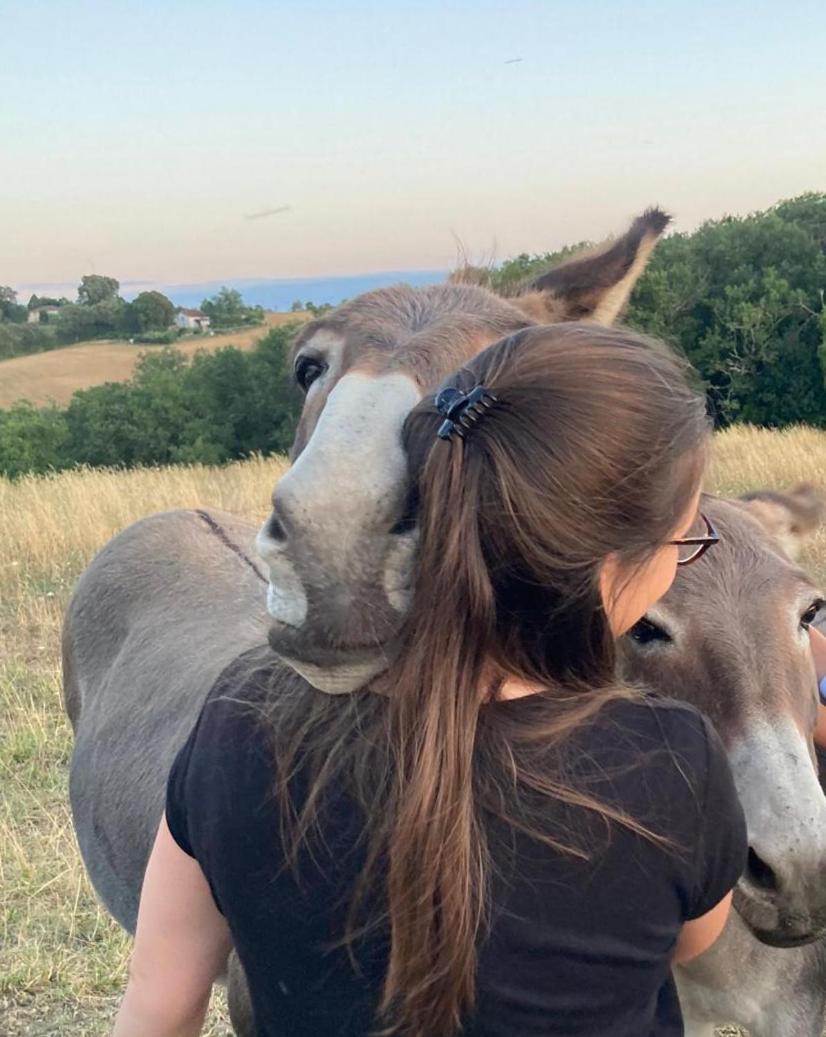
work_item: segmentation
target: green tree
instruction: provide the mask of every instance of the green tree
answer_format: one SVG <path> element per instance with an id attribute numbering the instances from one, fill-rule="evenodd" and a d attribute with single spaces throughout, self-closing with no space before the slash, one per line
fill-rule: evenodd
<path id="1" fill-rule="evenodd" d="M 195 357 L 185 377 L 187 408 L 192 418 L 180 460 L 238 459 L 256 453 L 286 452 L 291 445 L 300 406 L 300 396 L 293 385 L 289 360 L 290 344 L 295 328 L 286 326 L 272 329 L 258 344 L 254 352 L 244 352 L 228 347 L 212 352 L 200 351 Z M 208 447 L 209 457 L 203 454 Z"/>
<path id="2" fill-rule="evenodd" d="M 126 319 L 131 328 L 138 332 L 161 331 L 166 329 L 173 323 L 175 314 L 175 306 L 166 296 L 157 291 L 146 291 L 137 295 L 135 299 L 128 305 Z"/>
<path id="3" fill-rule="evenodd" d="M 73 396 L 65 413 L 67 428 L 67 454 L 77 463 L 95 466 L 132 466 L 148 462 L 147 452 L 142 449 L 142 433 L 139 416 L 135 414 L 133 387 L 128 383 L 109 383 L 76 392 Z"/>
<path id="4" fill-rule="evenodd" d="M 772 211 L 781 219 L 794 224 L 805 229 L 823 251 L 826 251 L 826 193 L 809 192 L 788 200 L 782 201 L 775 206 Z"/>
<path id="5" fill-rule="evenodd" d="M 211 323 L 216 327 L 237 325 L 243 323 L 244 315 L 246 311 L 241 293 L 235 289 L 223 286 L 215 295 L 204 300 L 201 305 L 201 310 L 210 317 Z"/>
<path id="6" fill-rule="evenodd" d="M 117 299 L 120 287 L 119 282 L 114 278 L 106 276 L 93 274 L 94 275 L 84 275 L 78 288 L 78 303 L 82 305 L 95 305 Z"/>
<path id="7" fill-rule="evenodd" d="M 8 322 L 0 321 L 0 359 L 7 359 L 18 356 L 22 356 L 53 349 L 59 344 L 54 328 L 38 323 L 15 324 Z"/>
<path id="8" fill-rule="evenodd" d="M 224 285 L 215 295 L 202 301 L 201 310 L 210 317 L 211 323 L 214 327 L 219 328 L 237 327 L 246 324 L 261 324 L 264 319 L 264 312 L 262 307 L 258 306 L 251 307 L 245 304 L 241 293 Z"/>
<path id="9" fill-rule="evenodd" d="M 182 376 L 188 362 L 180 351 L 164 350 L 141 357 L 132 381 L 124 383 L 109 383 L 74 393 L 66 412 L 68 435 L 67 452 L 75 462 L 97 466 L 126 466 L 168 464 L 175 460 L 176 451 L 182 442 L 190 418 L 185 407 Z"/>
<path id="10" fill-rule="evenodd" d="M 691 234 L 674 235 L 661 242 L 634 292 L 626 317 L 630 324 L 679 345 L 705 381 L 719 425 L 741 420 L 772 426 L 798 420 L 826 426 L 826 390 L 822 371 L 821 328 L 826 267 L 826 195 L 806 195 L 750 216 L 709 222 Z"/>
<path id="11" fill-rule="evenodd" d="M 25 324 L 28 320 L 28 310 L 24 305 L 8 303 L 0 305 L 0 320 L 5 320 L 10 323 L 19 324 Z"/>
<path id="12" fill-rule="evenodd" d="M 78 291 L 78 303 L 63 303 L 57 316 L 56 325 L 58 338 L 65 343 L 77 342 L 86 339 L 119 336 L 129 330 L 127 304 L 118 296 L 119 282 L 113 278 L 97 275 L 87 275 L 82 278 Z"/>
<path id="13" fill-rule="evenodd" d="M 126 313 L 126 305 L 123 300 L 116 296 L 94 304 L 71 304 L 61 307 L 56 323 L 58 337 L 64 342 L 76 342 L 88 339 L 106 337 L 117 337 L 127 330 Z"/>
<path id="14" fill-rule="evenodd" d="M 56 407 L 36 408 L 22 401 L 6 410 L 0 410 L 0 474 L 12 478 L 32 471 L 41 472 L 64 467 L 68 464 L 65 450 L 67 437 L 65 413 Z"/>
<path id="15" fill-rule="evenodd" d="M 7 286 L 0 286 L 0 319 L 13 323 L 21 324 L 27 321 L 28 314 L 25 306 L 17 304 L 17 294 L 15 290 Z"/>
<path id="16" fill-rule="evenodd" d="M 260 414 L 257 438 L 248 448 L 246 452 L 277 453 L 288 453 L 291 447 L 304 400 L 294 382 L 290 347 L 300 325 L 290 324 L 273 328 L 260 339 L 255 350 L 247 354 L 259 395 Z"/>

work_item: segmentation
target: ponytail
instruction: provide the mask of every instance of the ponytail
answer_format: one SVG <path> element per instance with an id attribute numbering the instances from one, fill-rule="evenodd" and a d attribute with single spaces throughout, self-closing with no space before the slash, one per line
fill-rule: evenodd
<path id="1" fill-rule="evenodd" d="M 494 629 L 493 593 L 481 555 L 474 503 L 479 461 L 458 436 L 434 445 L 424 478 L 430 502 L 451 502 L 451 517 L 425 508 L 420 517 L 423 547 L 419 565 L 429 574 L 428 585 L 439 608 L 433 609 L 419 595 L 407 629 L 415 632 L 415 641 L 407 644 L 393 676 L 388 706 L 391 743 L 397 753 L 392 800 L 395 823 L 388 834 L 390 954 L 381 1009 L 390 1026 L 387 1032 L 419 1037 L 453 1033 L 474 1003 L 477 937 L 486 920 L 487 847 L 474 804 L 473 758 L 485 670 L 484 650 Z M 443 623 L 444 615 L 455 615 L 455 623 Z"/>

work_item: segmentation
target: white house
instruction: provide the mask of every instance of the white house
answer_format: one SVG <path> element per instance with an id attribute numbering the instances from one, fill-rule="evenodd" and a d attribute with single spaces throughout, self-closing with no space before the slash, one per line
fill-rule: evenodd
<path id="1" fill-rule="evenodd" d="M 198 309 L 193 309 L 181 308 L 177 313 L 175 319 L 175 325 L 180 328 L 188 330 L 203 331 L 210 327 L 210 317 Z"/>
<path id="2" fill-rule="evenodd" d="M 60 312 L 60 307 L 52 305 L 43 305 L 29 310 L 27 318 L 27 323 L 36 323 L 40 322 L 47 323 Z"/>

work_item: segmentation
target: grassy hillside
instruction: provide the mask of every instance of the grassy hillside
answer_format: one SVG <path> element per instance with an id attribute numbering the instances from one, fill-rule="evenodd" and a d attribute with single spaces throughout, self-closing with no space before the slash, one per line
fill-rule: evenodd
<path id="1" fill-rule="evenodd" d="M 58 649 L 61 616 L 76 578 L 95 552 L 116 532 L 143 515 L 177 506 L 213 506 L 260 520 L 266 515 L 271 488 L 284 464 L 276 459 L 258 459 L 220 469 L 198 467 L 120 472 L 92 471 L 0 482 L 0 678 L 0 889 L 0 1032 L 6 1037 L 92 1037 L 106 1033 L 124 984 L 129 942 L 96 902 L 79 861 L 68 809 L 66 778 L 72 736 L 62 711 Z M 805 479 L 826 479 L 826 433 L 802 428 L 777 433 L 737 427 L 717 437 L 711 479 L 712 487 L 731 493 L 762 487 L 783 488 Z M 826 531 L 811 542 L 803 563 L 826 579 Z M 207 1032 L 215 1037 L 230 1033 L 219 998 Z"/>
<path id="2" fill-rule="evenodd" d="M 42 353 L 0 361 L 0 408 L 6 407 L 18 400 L 24 399 L 35 404 L 45 404 L 51 401 L 65 405 L 76 390 L 112 381 L 124 381 L 130 379 L 139 355 L 159 347 L 111 340 L 85 342 Z M 199 349 L 214 350 L 229 344 L 243 350 L 252 349 L 257 341 L 271 327 L 308 317 L 303 313 L 277 313 L 267 312 L 264 325 L 240 331 L 181 339 L 176 347 L 188 355 Z"/>

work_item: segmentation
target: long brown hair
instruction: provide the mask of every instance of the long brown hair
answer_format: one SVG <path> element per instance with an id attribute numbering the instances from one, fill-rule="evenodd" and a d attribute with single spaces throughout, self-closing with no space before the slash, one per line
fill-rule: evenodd
<path id="1" fill-rule="evenodd" d="M 359 693 L 342 701 L 318 695 L 282 706 L 278 720 L 282 795 L 297 767 L 309 764 L 313 770 L 308 799 L 292 818 L 293 847 L 310 835 L 325 789 L 344 776 L 366 809 L 368 863 L 353 896 L 352 939 L 358 908 L 371 884 L 385 882 L 389 956 L 381 1009 L 384 1032 L 414 1037 L 448 1037 L 474 1006 L 477 949 L 487 923 L 491 865 L 485 822 L 493 815 L 560 852 L 588 855 L 577 833 L 549 826 L 548 800 L 657 839 L 633 818 L 590 797 L 553 764 L 555 750 L 611 700 L 636 694 L 615 676 L 615 647 L 600 593 L 599 568 L 614 551 L 631 566 L 644 562 L 673 532 L 700 480 L 708 431 L 703 397 L 690 387 L 685 365 L 663 346 L 627 331 L 581 323 L 525 329 L 485 350 L 451 381 L 466 391 L 482 383 L 497 399 L 466 437 L 436 438 L 441 418 L 430 397 L 409 415 L 404 432 L 421 534 L 413 604 L 405 624 L 400 657 L 385 681 L 386 696 Z M 512 711 L 484 705 L 507 674 L 541 687 L 526 709 Z"/>

